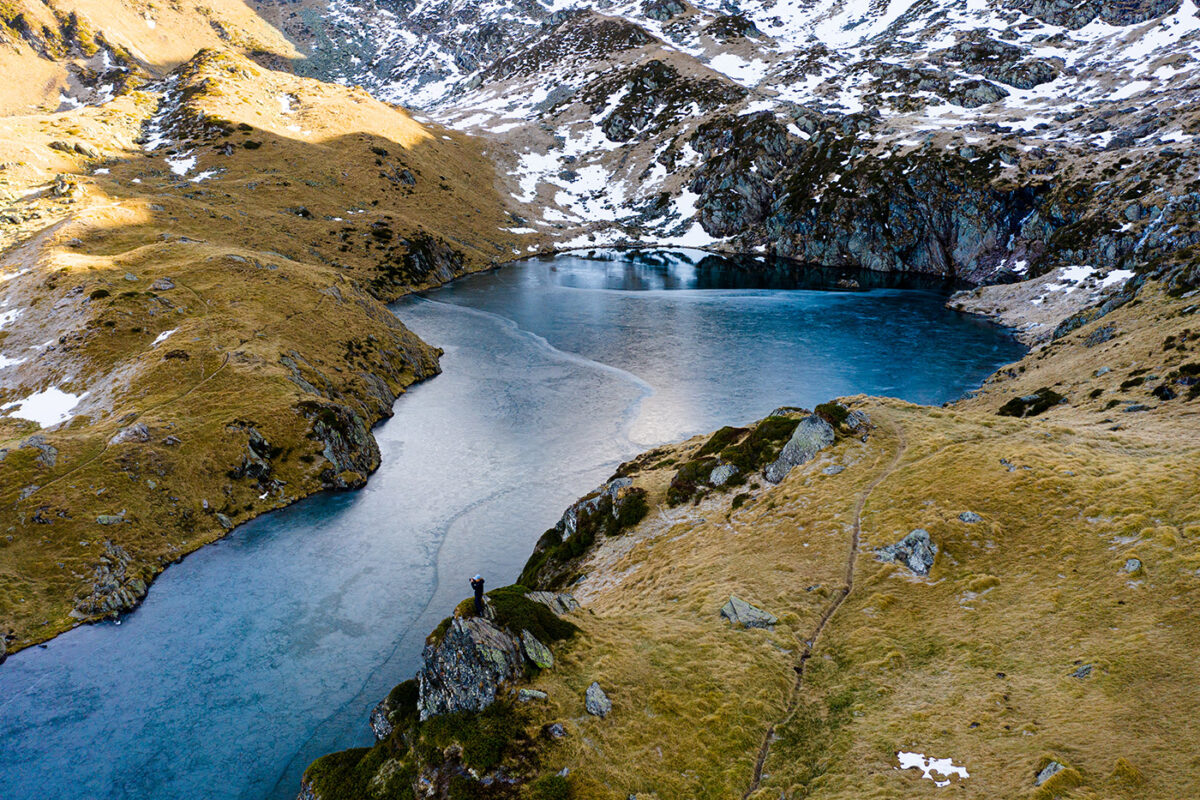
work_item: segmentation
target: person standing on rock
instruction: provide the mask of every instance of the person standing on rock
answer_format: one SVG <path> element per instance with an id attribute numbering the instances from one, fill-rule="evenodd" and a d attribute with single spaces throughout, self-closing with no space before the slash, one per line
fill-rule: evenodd
<path id="1" fill-rule="evenodd" d="M 474 602 L 475 614 L 478 616 L 484 616 L 484 603 L 483 599 L 484 593 L 484 580 L 481 575 L 477 574 L 470 580 L 470 584 L 474 592 Z"/>

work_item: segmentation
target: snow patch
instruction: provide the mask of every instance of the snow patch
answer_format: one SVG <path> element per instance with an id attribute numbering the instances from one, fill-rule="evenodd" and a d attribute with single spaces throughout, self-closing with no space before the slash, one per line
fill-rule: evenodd
<path id="1" fill-rule="evenodd" d="M 23 399 L 0 406 L 0 411 L 9 411 L 9 416 L 33 421 L 43 428 L 53 427 L 73 418 L 72 412 L 87 393 L 76 395 L 52 387 L 44 391 L 35 393 Z"/>
<path id="2" fill-rule="evenodd" d="M 937 787 L 946 787 L 951 783 L 950 776 L 957 775 L 963 779 L 969 778 L 969 774 L 965 767 L 953 765 L 951 758 L 928 758 L 920 753 L 899 751 L 897 755 L 899 763 L 899 769 L 922 769 L 922 777 L 932 780 Z M 934 773 L 943 776 L 942 778 L 935 777 Z"/>
<path id="3" fill-rule="evenodd" d="M 164 341 L 179 329 L 172 329 L 163 332 L 159 334 L 153 342 L 151 347 L 155 347 Z"/>

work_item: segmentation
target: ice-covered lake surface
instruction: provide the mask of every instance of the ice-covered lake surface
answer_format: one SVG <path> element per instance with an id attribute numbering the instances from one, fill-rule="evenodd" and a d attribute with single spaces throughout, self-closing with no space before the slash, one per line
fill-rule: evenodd
<path id="1" fill-rule="evenodd" d="M 732 262 L 686 253 L 603 254 L 527 261 L 397 303 L 394 312 L 426 341 L 445 349 L 442 374 L 399 399 L 394 418 L 376 429 L 384 464 L 362 492 L 320 495 L 250 523 L 163 573 L 139 610 L 120 621 L 78 628 L 41 647 L 18 653 L 0 668 L 0 767 L 6 800 L 144 798 L 294 798 L 303 769 L 320 754 L 370 742 L 366 714 L 393 685 L 414 673 L 425 636 L 468 590 L 467 577 L 481 571 L 492 588 L 513 580 L 540 535 L 569 503 L 604 480 L 619 462 L 657 443 L 760 418 L 779 405 L 813 405 L 839 395 L 872 392 L 931 404 L 953 399 L 1023 351 L 1001 328 L 944 309 L 940 291 L 884 288 L 855 292 L 825 290 L 838 275 L 777 270 L 756 277 Z"/>

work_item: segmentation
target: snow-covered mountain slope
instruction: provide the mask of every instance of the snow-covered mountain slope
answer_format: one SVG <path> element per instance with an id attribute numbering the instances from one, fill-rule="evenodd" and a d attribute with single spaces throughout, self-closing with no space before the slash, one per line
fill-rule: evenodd
<path id="1" fill-rule="evenodd" d="M 1041 0 L 817 0 L 566 2 L 447 0 L 393 3 L 332 0 L 327 7 L 303 11 L 315 48 L 304 69 L 366 86 L 379 96 L 491 140 L 491 156 L 502 165 L 531 249 L 625 242 L 663 242 L 772 253 L 819 262 L 946 273 L 983 281 L 1065 257 L 1112 266 L 1177 250 L 1190 243 L 1188 226 L 1163 215 L 1200 209 L 1197 180 L 1200 20 L 1194 0 L 1095 0 L 1079 4 Z M 1086 198 L 1070 187 L 1086 181 Z"/>

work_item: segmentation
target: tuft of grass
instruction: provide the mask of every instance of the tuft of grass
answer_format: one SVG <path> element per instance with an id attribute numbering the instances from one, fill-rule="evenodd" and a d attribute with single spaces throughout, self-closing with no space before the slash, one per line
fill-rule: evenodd
<path id="1" fill-rule="evenodd" d="M 572 796 L 570 785 L 565 777 L 556 774 L 540 777 L 530 785 L 530 800 L 571 800 Z"/>

